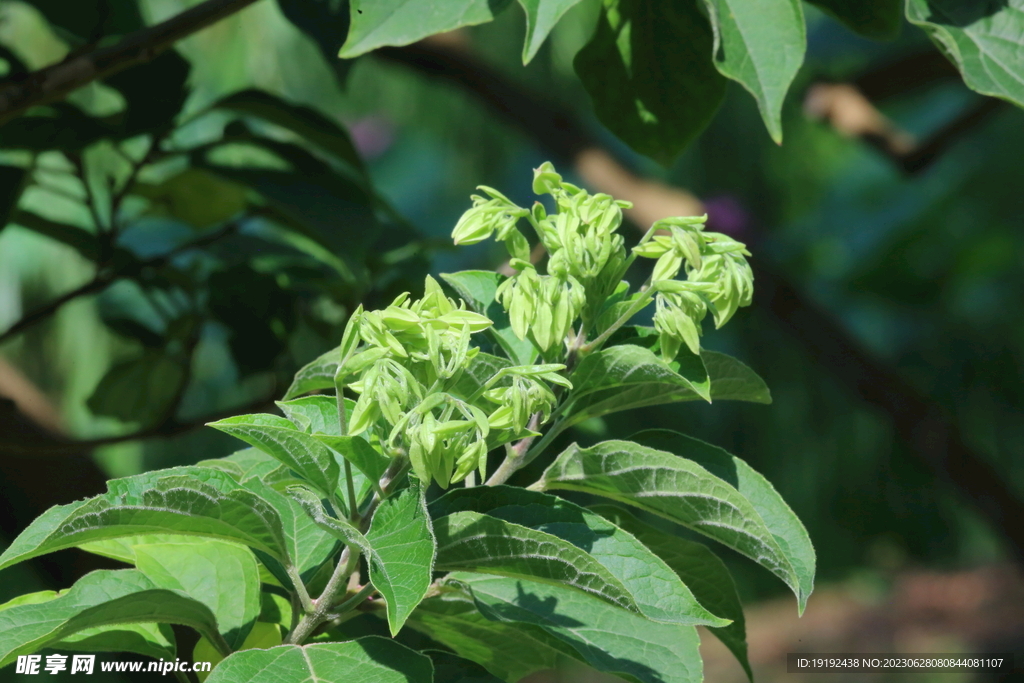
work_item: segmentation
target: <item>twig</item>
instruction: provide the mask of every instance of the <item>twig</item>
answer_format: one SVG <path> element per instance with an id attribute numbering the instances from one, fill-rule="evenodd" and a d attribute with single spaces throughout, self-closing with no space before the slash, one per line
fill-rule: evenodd
<path id="1" fill-rule="evenodd" d="M 34 106 L 59 101 L 73 91 L 91 82 L 106 78 L 130 67 L 151 61 L 178 41 L 252 4 L 256 0 L 208 0 L 156 25 L 139 30 L 127 35 L 115 45 L 99 48 L 79 54 L 73 54 L 58 64 L 13 78 L 0 91 L 0 125 Z"/>

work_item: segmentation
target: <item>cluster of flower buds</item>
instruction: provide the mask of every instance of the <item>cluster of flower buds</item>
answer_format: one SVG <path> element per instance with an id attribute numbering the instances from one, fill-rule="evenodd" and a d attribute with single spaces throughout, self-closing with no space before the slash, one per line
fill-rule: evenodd
<path id="1" fill-rule="evenodd" d="M 559 345 L 571 331 L 573 322 L 579 317 L 585 303 L 585 289 L 573 276 L 539 275 L 532 264 L 516 260 L 512 266 L 518 270 L 517 275 L 502 282 L 496 292 L 496 298 L 508 312 L 513 331 L 521 339 L 529 338 L 539 350 L 546 351 Z"/>
<path id="2" fill-rule="evenodd" d="M 384 310 L 368 312 L 358 308 L 349 319 L 340 348 L 341 360 L 334 381 L 359 395 L 346 426 L 349 434 L 355 435 L 370 431 L 393 452 L 407 452 L 414 474 L 424 482 L 437 481 L 443 488 L 461 480 L 476 469 L 485 475 L 486 455 L 492 448 L 528 434 L 527 425 L 533 412 L 550 413 L 556 399 L 547 382 L 570 386 L 558 373 L 562 365 L 510 367 L 497 371 L 471 396 L 459 396 L 456 390 L 460 378 L 480 349 L 471 346 L 471 334 L 487 329 L 492 323 L 487 317 L 467 310 L 445 296 L 437 281 L 427 277 L 424 297 L 414 301 L 405 293 Z"/>
<path id="3" fill-rule="evenodd" d="M 521 339 L 529 338 L 543 352 L 559 346 L 571 331 L 574 320 L 582 316 L 585 323 L 595 318 L 605 300 L 617 287 L 627 264 L 623 238 L 616 233 L 622 222 L 622 210 L 632 205 L 603 194 L 592 195 L 564 180 L 547 161 L 535 170 L 533 188 L 535 193 L 552 195 L 558 211 L 550 215 L 539 202 L 530 210 L 519 207 L 491 188 L 479 187 L 489 198 L 474 196 L 474 206 L 461 217 L 452 234 L 455 244 L 474 244 L 496 234 L 497 239 L 505 241 L 516 275 L 502 284 L 499 291 L 499 300 L 509 313 L 515 334 Z M 546 275 L 540 275 L 529 261 L 529 245 L 515 226 L 521 218 L 528 218 L 549 256 Z"/>
<path id="4" fill-rule="evenodd" d="M 671 218 L 656 222 L 652 228 L 652 237 L 633 249 L 637 256 L 657 259 L 652 276 L 652 287 L 657 291 L 654 324 L 659 333 L 662 354 L 668 360 L 674 359 L 683 343 L 695 354 L 700 350 L 701 324 L 708 312 L 712 312 L 717 327 L 724 325 L 740 307 L 750 305 L 753 291 L 753 275 L 746 257 L 750 255 L 743 244 L 724 234 L 703 231 L 706 216 Z M 686 280 L 675 280 L 681 270 L 686 274 Z"/>

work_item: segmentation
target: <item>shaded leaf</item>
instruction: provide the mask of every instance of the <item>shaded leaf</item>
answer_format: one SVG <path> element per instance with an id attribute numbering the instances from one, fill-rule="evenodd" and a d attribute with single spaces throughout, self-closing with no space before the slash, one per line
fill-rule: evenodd
<path id="1" fill-rule="evenodd" d="M 449 648 L 463 658 L 475 662 L 500 679 L 512 683 L 538 671 L 556 668 L 560 660 L 566 657 L 577 658 L 576 652 L 533 624 L 512 624 L 496 622 L 485 618 L 469 600 L 446 597 L 429 598 L 423 601 L 409 619 L 410 626 Z M 460 679 L 444 679 L 438 676 L 437 683 Z"/>
<path id="2" fill-rule="evenodd" d="M 705 610 L 672 569 L 628 531 L 573 503 L 548 494 L 505 486 L 452 490 L 430 504 L 429 509 L 434 518 L 439 548 L 438 566 L 446 565 L 444 546 L 441 539 L 442 516 L 470 510 L 551 535 L 570 543 L 602 566 L 627 591 L 639 612 L 654 620 L 692 625 L 700 624 L 721 626 L 727 623 Z M 573 565 L 577 571 L 586 572 L 590 560 Z M 483 573 L 501 573 L 478 568 L 451 566 Z"/>
<path id="3" fill-rule="evenodd" d="M 664 533 L 642 522 L 629 512 L 619 507 L 610 505 L 594 505 L 590 509 L 612 521 L 618 526 L 628 531 L 665 562 L 693 592 L 701 604 L 713 612 L 732 620 L 731 624 L 721 627 L 710 627 L 709 631 L 721 640 L 736 657 L 752 682 L 753 676 L 748 659 L 744 616 L 742 606 L 735 585 L 727 567 L 713 552 L 704 545 Z"/>
<path id="4" fill-rule="evenodd" d="M 807 0 L 812 4 L 820 8 L 856 32 L 870 38 L 882 40 L 895 38 L 899 31 L 903 18 L 903 9 L 901 0 L 860 0 L 853 2 L 846 0 Z"/>
<path id="5" fill-rule="evenodd" d="M 439 650 L 423 651 L 430 656 L 434 668 L 435 680 L 440 682 L 449 681 L 457 681 L 461 683 L 500 683 L 501 679 L 497 678 L 491 674 L 482 666 L 452 653 Z"/>
<path id="6" fill-rule="evenodd" d="M 462 510 L 435 520 L 434 524 L 438 547 L 437 569 L 443 571 L 471 571 L 564 586 L 596 596 L 626 610 L 637 612 L 636 602 L 621 581 L 583 550 L 555 536 L 484 514 Z"/>
<path id="7" fill-rule="evenodd" d="M 166 624 L 141 623 L 137 624 L 117 624 L 85 629 L 71 635 L 50 646 L 57 651 L 100 652 L 132 652 L 157 659 L 174 660 L 176 656 L 176 645 L 172 629 Z"/>
<path id="8" fill-rule="evenodd" d="M 702 663 L 698 649 L 699 640 L 695 627 L 649 621 L 642 616 L 628 613 L 596 598 L 562 587 L 456 572 L 449 579 L 468 588 L 482 613 L 495 621 L 528 623 L 537 626 L 575 649 L 580 659 L 596 669 L 642 683 L 699 683 L 702 679 Z"/>
<path id="9" fill-rule="evenodd" d="M 116 364 L 107 371 L 87 401 L 88 406 L 93 415 L 113 417 L 124 422 L 150 424 L 167 411 L 178 392 L 181 384 L 186 378 L 182 364 L 159 349 L 146 349 L 141 356 Z"/>
<path id="10" fill-rule="evenodd" d="M 221 634 L 233 649 L 239 648 L 247 637 L 260 611 L 260 581 L 256 560 L 248 549 L 225 542 L 207 539 L 200 542 L 180 543 L 140 544 L 133 548 L 137 568 L 159 587 L 178 591 L 206 605 L 214 614 Z"/>
<path id="11" fill-rule="evenodd" d="M 10 222 L 14 223 L 64 244 L 72 248 L 87 260 L 94 261 L 98 258 L 99 252 L 98 242 L 94 234 L 78 226 L 56 222 L 29 211 L 17 210 L 10 215 Z"/>
<path id="12" fill-rule="evenodd" d="M 133 570 L 99 570 L 86 575 L 64 594 L 44 602 L 14 606 L 0 611 L 0 668 L 14 661 L 18 655 L 31 653 L 83 630 L 116 623 L 147 622 L 175 623 L 189 626 L 210 637 L 217 638 L 217 628 L 214 616 L 206 606 L 176 591 L 159 588 L 140 572 Z"/>
<path id="13" fill-rule="evenodd" d="M 264 91 L 250 89 L 234 93 L 216 103 L 214 107 L 257 117 L 286 129 L 334 156 L 348 165 L 354 177 L 364 181 L 368 181 L 360 158 L 347 131 L 343 127 L 320 112 L 305 106 L 293 104 Z"/>
<path id="14" fill-rule="evenodd" d="M 575 58 L 575 70 L 593 101 L 595 112 L 603 124 L 635 150 L 667 165 L 709 124 L 724 96 L 726 81 L 712 65 L 713 36 L 706 20 L 697 9 L 696 3 L 670 0 L 606 0 L 594 36 Z"/>
<path id="15" fill-rule="evenodd" d="M 243 643 L 235 651 L 255 649 L 268 649 L 282 644 L 282 638 L 281 627 L 274 623 L 268 623 L 256 622 Z M 209 662 L 214 669 L 225 657 L 205 638 L 200 638 L 193 650 L 192 657 L 193 662 Z M 202 683 L 210 676 L 212 672 L 199 671 L 195 672 L 198 679 Z"/>

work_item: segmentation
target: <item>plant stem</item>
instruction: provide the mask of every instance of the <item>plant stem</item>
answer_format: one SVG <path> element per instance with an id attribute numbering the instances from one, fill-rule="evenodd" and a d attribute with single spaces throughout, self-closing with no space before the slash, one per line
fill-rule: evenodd
<path id="1" fill-rule="evenodd" d="M 313 603 L 295 565 L 290 565 L 285 569 L 295 589 L 295 593 L 298 597 L 303 611 L 309 613 L 313 608 Z"/>
<path id="2" fill-rule="evenodd" d="M 499 467 L 486 482 L 486 486 L 493 486 L 505 483 L 523 464 L 523 457 L 535 437 L 531 436 L 521 440 L 509 448 L 505 459 Z M 537 412 L 532 415 L 527 427 L 530 431 L 535 431 L 540 425 L 541 413 Z"/>
<path id="3" fill-rule="evenodd" d="M 627 311 L 597 338 L 580 348 L 580 353 L 587 354 L 599 349 L 602 344 L 613 334 L 649 303 L 655 292 L 651 285 L 651 278 L 648 279 L 640 290 L 640 296 Z"/>
<path id="4" fill-rule="evenodd" d="M 184 671 L 175 671 L 174 674 L 176 679 L 181 683 L 192 683 L 192 682 Z"/>
<path id="5" fill-rule="evenodd" d="M 323 592 L 317 600 L 310 605 L 305 614 L 286 640 L 286 644 L 301 644 L 312 635 L 315 630 L 323 623 L 329 619 L 332 612 L 331 607 L 338 593 L 346 583 L 347 579 L 358 564 L 360 553 L 358 549 L 352 551 L 352 546 L 346 546 L 338 560 L 336 567 Z"/>
<path id="6" fill-rule="evenodd" d="M 368 583 L 354 595 L 341 604 L 332 614 L 332 619 L 336 619 L 341 616 L 353 610 L 357 607 L 376 590 L 372 584 Z"/>
<path id="7" fill-rule="evenodd" d="M 344 471 L 346 480 L 349 514 L 350 519 L 357 527 L 359 522 L 358 503 L 354 487 L 354 483 L 352 473 L 351 464 L 346 457 L 344 461 Z"/>

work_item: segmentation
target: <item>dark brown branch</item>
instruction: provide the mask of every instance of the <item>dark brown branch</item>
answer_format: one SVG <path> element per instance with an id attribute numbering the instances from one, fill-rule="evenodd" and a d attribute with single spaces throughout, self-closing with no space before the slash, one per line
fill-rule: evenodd
<path id="1" fill-rule="evenodd" d="M 178 41 L 252 4 L 256 0 L 208 0 L 156 25 L 139 30 L 128 35 L 115 45 L 71 55 L 60 63 L 11 79 L 0 90 L 0 125 L 34 106 L 59 101 L 76 89 L 94 81 L 108 77 L 130 67 L 151 61 Z"/>
<path id="2" fill-rule="evenodd" d="M 957 427 L 939 404 L 920 394 L 902 378 L 870 355 L 844 328 L 810 302 L 784 276 L 759 260 L 757 265 L 758 305 L 765 305 L 798 341 L 854 393 L 889 416 L 908 452 L 924 464 L 936 479 L 948 483 L 976 506 L 994 528 L 1006 538 L 1017 560 L 1024 560 L 1024 506 L 986 459 L 967 448 Z M 421 44 L 377 53 L 426 74 L 465 88 L 549 152 L 576 164 L 580 174 L 597 189 L 635 202 L 633 218 L 642 226 L 667 215 L 686 215 L 686 202 L 694 199 L 686 192 L 635 177 L 601 147 L 575 117 L 545 101 L 465 54 L 438 46 Z M 677 213 L 661 213 L 669 205 L 681 210 Z"/>

